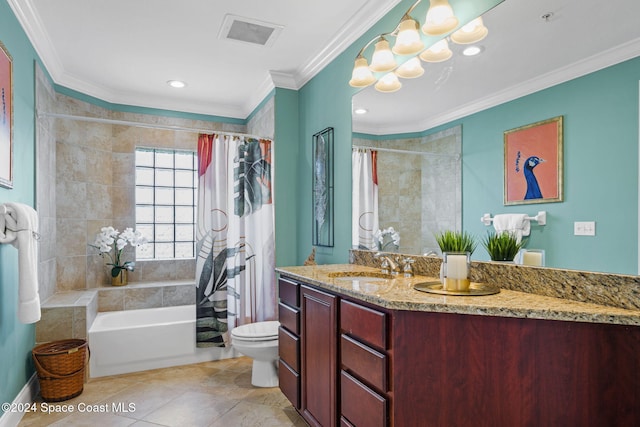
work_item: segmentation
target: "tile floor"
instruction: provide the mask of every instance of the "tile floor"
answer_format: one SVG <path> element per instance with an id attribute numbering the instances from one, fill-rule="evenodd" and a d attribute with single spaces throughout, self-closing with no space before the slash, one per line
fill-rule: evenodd
<path id="1" fill-rule="evenodd" d="M 91 379 L 84 386 L 81 396 L 56 404 L 61 405 L 72 405 L 74 413 L 42 413 L 43 403 L 40 399 L 36 403 L 37 412 L 26 413 L 18 427 L 35 426 L 141 426 L 248 427 L 252 426 L 269 427 L 293 426 L 302 427 L 306 424 L 278 388 L 256 388 L 251 385 L 251 358 L 241 357 L 170 368 Z M 96 408 L 96 412 L 88 412 L 86 408 Z M 132 409 L 127 412 L 123 411 L 123 407 Z"/>

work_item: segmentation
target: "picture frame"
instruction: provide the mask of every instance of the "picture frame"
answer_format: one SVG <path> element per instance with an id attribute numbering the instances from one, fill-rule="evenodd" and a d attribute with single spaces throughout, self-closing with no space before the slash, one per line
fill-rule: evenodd
<path id="1" fill-rule="evenodd" d="M 504 205 L 514 205 L 559 202 L 563 202 L 563 116 L 555 117 L 512 129 L 504 132 Z"/>
<path id="2" fill-rule="evenodd" d="M 8 188 L 13 188 L 13 59 L 2 42 L 0 42 L 0 186 Z"/>
<path id="3" fill-rule="evenodd" d="M 312 146 L 313 176 L 312 180 L 313 202 L 313 219 L 312 244 L 315 246 L 330 247 L 334 247 L 334 235 L 333 202 L 334 187 L 333 176 L 333 151 L 334 129 L 329 127 L 313 135 Z"/>

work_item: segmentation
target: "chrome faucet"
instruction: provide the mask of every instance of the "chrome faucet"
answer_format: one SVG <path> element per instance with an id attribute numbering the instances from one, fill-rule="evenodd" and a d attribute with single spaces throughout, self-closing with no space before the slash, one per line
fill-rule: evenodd
<path id="1" fill-rule="evenodd" d="M 400 264 L 397 258 L 395 258 L 390 255 L 382 253 L 376 253 L 373 257 L 381 259 L 381 265 L 382 273 L 396 275 L 400 273 Z"/>

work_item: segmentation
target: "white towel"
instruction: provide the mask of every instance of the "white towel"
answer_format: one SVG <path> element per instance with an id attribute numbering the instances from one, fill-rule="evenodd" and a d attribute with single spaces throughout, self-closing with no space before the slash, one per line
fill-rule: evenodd
<path id="1" fill-rule="evenodd" d="M 527 218 L 527 214 L 499 214 L 494 216 L 493 223 L 496 233 L 509 232 L 515 235 L 519 244 L 523 236 L 528 236 L 530 233 L 530 222 Z"/>
<path id="2" fill-rule="evenodd" d="M 0 216 L 0 243 L 10 243 L 18 249 L 18 260 L 19 294 L 18 317 L 21 322 L 26 324 L 38 322 L 41 316 L 40 301 L 38 290 L 38 270 L 37 241 L 38 217 L 36 211 L 29 206 L 19 203 L 7 203 L 3 205 L 6 209 L 6 213 Z"/>

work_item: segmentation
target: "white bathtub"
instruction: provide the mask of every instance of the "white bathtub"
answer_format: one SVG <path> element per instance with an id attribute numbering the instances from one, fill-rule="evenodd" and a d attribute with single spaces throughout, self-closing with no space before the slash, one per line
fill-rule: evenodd
<path id="1" fill-rule="evenodd" d="M 170 307 L 119 311 L 98 313 L 88 332 L 88 339 L 90 351 L 90 377 L 96 377 L 133 372 L 235 357 L 237 355 L 231 348 L 195 348 L 195 305 Z"/>

